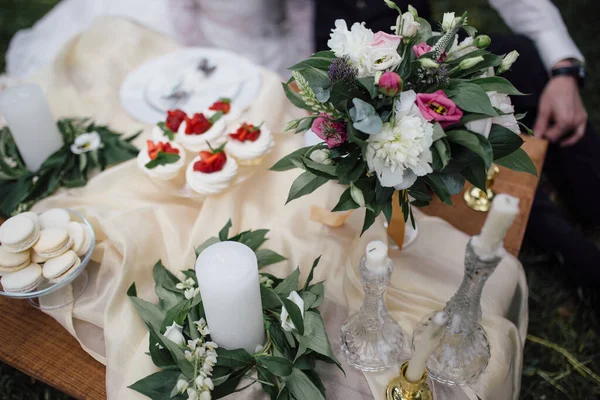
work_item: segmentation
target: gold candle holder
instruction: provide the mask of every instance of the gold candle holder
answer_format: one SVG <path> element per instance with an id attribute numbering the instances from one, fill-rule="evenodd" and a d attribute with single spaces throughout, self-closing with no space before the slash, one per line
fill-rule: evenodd
<path id="1" fill-rule="evenodd" d="M 482 212 L 488 212 L 491 207 L 493 198 L 494 198 L 495 194 L 492 188 L 500 172 L 497 165 L 493 164 L 491 168 L 488 171 L 486 183 L 486 192 L 476 187 L 474 187 L 464 192 L 464 199 L 468 207 L 474 210 Z"/>
<path id="2" fill-rule="evenodd" d="M 428 375 L 427 371 L 425 371 L 421 379 L 416 382 L 409 382 L 406 378 L 405 374 L 408 366 L 408 362 L 405 362 L 400 369 L 400 375 L 389 382 L 386 391 L 386 400 L 433 400 L 433 394 L 426 382 Z"/>

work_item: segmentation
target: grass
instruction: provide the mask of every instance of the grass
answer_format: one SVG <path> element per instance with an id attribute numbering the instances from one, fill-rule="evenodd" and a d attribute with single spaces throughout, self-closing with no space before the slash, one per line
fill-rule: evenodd
<path id="1" fill-rule="evenodd" d="M 529 332 L 531 340 L 526 341 L 521 397 L 525 400 L 540 400 L 563 399 L 586 400 L 600 397 L 600 357 L 600 322 L 597 310 L 598 294 L 584 292 L 566 286 L 561 276 L 561 269 L 565 268 L 558 259 L 546 254 L 540 254 L 525 244 L 520 258 L 527 272 L 530 291 L 530 315 Z M 597 66 L 600 59 L 600 48 L 596 43 L 596 38 L 600 37 L 600 26 L 597 22 L 596 0 L 553 0 L 561 11 L 573 37 L 586 57 L 589 77 L 583 96 L 591 119 L 596 127 L 600 127 L 600 112 L 595 112 L 600 106 L 600 95 L 595 89 L 600 87 L 600 71 Z M 0 0 L 0 72 L 4 69 L 4 53 L 13 34 L 19 29 L 29 27 L 55 4 L 57 0 Z M 0 400 L 30 399 L 59 400 L 68 399 L 65 395 L 5 365 L 0 364 Z M 468 10 L 471 24 L 485 28 L 486 33 L 499 33 L 508 31 L 495 12 L 489 8 L 485 0 L 432 0 L 437 16 L 446 10 Z"/>

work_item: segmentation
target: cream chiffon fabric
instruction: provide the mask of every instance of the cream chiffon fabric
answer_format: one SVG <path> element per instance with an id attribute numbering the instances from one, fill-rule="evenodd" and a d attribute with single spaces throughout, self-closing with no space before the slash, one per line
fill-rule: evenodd
<path id="1" fill-rule="evenodd" d="M 279 158 L 302 145 L 302 137 L 276 133 L 277 146 L 254 177 L 223 194 L 199 201 L 175 197 L 157 188 L 131 161 L 110 169 L 96 176 L 83 188 L 62 191 L 35 206 L 36 212 L 58 206 L 73 208 L 85 214 L 93 224 L 98 240 L 92 263 L 88 268 L 90 279 L 86 292 L 71 306 L 48 312 L 78 339 L 84 349 L 107 367 L 107 394 L 109 399 L 139 399 L 144 398 L 126 387 L 156 370 L 147 354 L 147 332 L 126 295 L 127 288 L 135 281 L 141 298 L 156 302 L 151 266 L 159 259 L 174 273 L 194 266 L 194 247 L 218 232 L 230 217 L 233 221 L 233 230 L 271 228 L 267 246 L 285 255 L 290 261 L 266 268 L 269 272 L 283 277 L 299 265 L 304 279 L 314 258 L 324 255 L 314 279 L 326 281 L 327 301 L 323 307 L 326 324 L 337 352 L 338 331 L 347 311 L 358 310 L 363 296 L 357 270 L 358 261 L 368 241 L 375 239 L 387 240 L 381 220 L 360 239 L 363 212 L 355 212 L 343 227 L 333 229 L 309 220 L 310 206 L 333 207 L 343 188 L 333 183 L 326 185 L 313 194 L 284 206 L 290 184 L 299 172 L 274 173 L 266 170 Z M 126 75 L 143 62 L 178 48 L 172 41 L 125 20 L 109 18 L 98 20 L 90 29 L 69 42 L 50 69 L 34 78 L 46 91 L 55 116 L 89 116 L 118 130 L 130 133 L 142 128 L 148 136 L 150 128 L 131 119 L 121 108 L 118 97 L 119 87 Z M 401 252 L 391 252 L 395 267 L 387 299 L 390 313 L 406 331 L 408 340 L 416 323 L 427 313 L 442 308 L 457 288 L 463 276 L 463 258 L 467 237 L 441 220 L 418 214 L 420 235 L 415 244 Z M 483 324 L 491 341 L 492 359 L 479 384 L 472 388 L 444 388 L 436 385 L 440 398 L 462 398 L 505 399 L 518 398 L 522 360 L 522 350 L 527 324 L 527 289 L 522 267 L 514 257 L 507 256 L 490 279 L 483 293 Z M 382 399 L 385 385 L 396 373 L 396 369 L 381 374 L 362 374 L 346 366 L 347 378 L 329 367 L 322 367 L 330 399 Z M 254 120 L 264 120 L 273 132 L 281 132 L 285 122 L 299 113 L 285 99 L 277 76 L 264 71 L 262 90 L 249 111 Z M 260 391 L 251 389 L 239 394 L 237 398 L 261 398 Z M 55 296 L 68 299 L 73 295 L 70 289 Z M 48 298 L 46 305 L 62 299 Z"/>

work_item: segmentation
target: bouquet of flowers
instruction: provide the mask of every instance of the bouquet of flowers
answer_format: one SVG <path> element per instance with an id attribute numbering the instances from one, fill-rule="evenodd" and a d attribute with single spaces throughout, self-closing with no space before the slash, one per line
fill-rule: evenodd
<path id="1" fill-rule="evenodd" d="M 301 167 L 304 171 L 291 186 L 287 202 L 312 192 L 331 179 L 348 186 L 333 211 L 340 211 L 366 207 L 363 233 L 382 211 L 389 222 L 392 214 L 392 198 L 396 190 L 405 220 L 412 215 L 411 205 L 422 206 L 429 204 L 434 194 L 451 206 L 451 195 L 459 193 L 467 180 L 484 191 L 488 169 L 495 163 L 515 170 L 536 174 L 533 163 L 521 148 L 520 128 L 532 133 L 518 121 L 524 116 L 515 114 L 509 95 L 523 95 L 507 80 L 498 76 L 509 69 L 519 55 L 516 51 L 503 56 L 486 51 L 491 41 L 487 35 L 477 35 L 477 30 L 467 24 L 467 15 L 444 14 L 440 32 L 433 32 L 427 21 L 421 18 L 412 6 L 404 14 L 392 0 L 384 0 L 388 6 L 399 13 L 396 25 L 391 27 L 391 32 L 373 32 L 363 24 L 356 23 L 349 29 L 344 20 L 336 20 L 328 45 L 331 50 L 319 52 L 291 67 L 293 77 L 283 85 L 288 98 L 297 106 L 310 111 L 313 115 L 289 122 L 287 130 L 297 133 L 310 129 L 324 142 L 292 152 L 271 168 L 278 171 Z M 466 32 L 467 38 L 459 42 L 460 30 Z"/>

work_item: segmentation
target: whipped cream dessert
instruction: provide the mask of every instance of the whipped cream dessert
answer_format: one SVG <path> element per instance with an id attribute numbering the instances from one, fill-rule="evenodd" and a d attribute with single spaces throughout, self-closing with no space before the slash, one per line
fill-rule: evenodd
<path id="1" fill-rule="evenodd" d="M 187 183 L 191 189 L 200 194 L 209 195 L 220 193 L 229 187 L 236 176 L 238 171 L 238 166 L 235 160 L 231 157 L 226 157 L 226 161 L 220 168 L 220 170 L 212 172 L 204 172 L 197 170 L 196 164 L 202 161 L 201 155 L 194 158 L 188 166 L 186 172 L 186 179 Z"/>
<path id="2" fill-rule="evenodd" d="M 245 124 L 238 124 L 232 128 L 227 136 L 227 152 L 237 159 L 240 165 L 254 165 L 260 163 L 265 155 L 268 154 L 275 144 L 273 137 L 270 131 L 264 124 L 260 125 Z"/>
<path id="3" fill-rule="evenodd" d="M 207 142 L 213 147 L 217 147 L 225 142 L 226 138 L 223 137 L 223 133 L 225 128 L 225 123 L 223 118 L 221 118 L 214 123 L 209 129 L 202 133 L 186 133 L 188 130 L 188 125 L 194 118 L 184 120 L 179 127 L 176 136 L 176 141 L 182 145 L 188 150 L 192 152 L 200 152 L 198 151 L 209 149 Z M 207 113 L 203 113 L 207 118 L 211 118 Z"/>
<path id="4" fill-rule="evenodd" d="M 149 152 L 148 141 L 139 153 L 137 159 L 138 166 L 149 176 L 154 179 L 161 180 L 169 180 L 175 178 L 184 165 L 185 163 L 185 151 L 179 144 L 172 142 L 160 141 L 161 144 L 169 143 L 172 148 L 178 150 L 180 158 L 176 162 L 157 166 L 153 168 L 147 168 L 146 166 L 152 159 Z"/>

